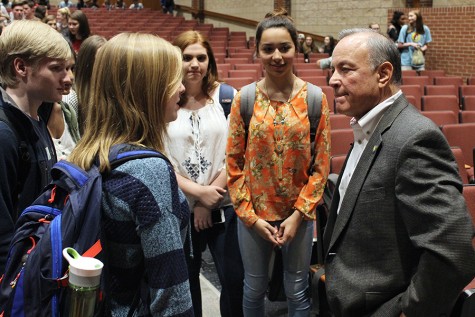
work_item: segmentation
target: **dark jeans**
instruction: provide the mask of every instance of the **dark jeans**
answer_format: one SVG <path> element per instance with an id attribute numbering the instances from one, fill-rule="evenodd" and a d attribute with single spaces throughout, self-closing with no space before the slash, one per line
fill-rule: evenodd
<path id="1" fill-rule="evenodd" d="M 242 304 L 244 271 L 238 243 L 237 232 L 237 217 L 233 208 L 230 206 L 224 208 L 225 219 L 225 223 L 221 224 L 215 224 L 212 228 L 197 232 L 194 227 L 194 217 L 192 213 L 190 224 L 193 249 L 193 257 L 191 257 L 189 239 L 186 240 L 185 247 L 185 252 L 187 259 L 190 287 L 195 317 L 202 317 L 202 312 L 201 291 L 199 277 L 202 259 L 202 253 L 208 245 L 214 261 L 219 279 L 221 284 L 220 311 L 222 317 L 239 317 L 243 316 Z"/>

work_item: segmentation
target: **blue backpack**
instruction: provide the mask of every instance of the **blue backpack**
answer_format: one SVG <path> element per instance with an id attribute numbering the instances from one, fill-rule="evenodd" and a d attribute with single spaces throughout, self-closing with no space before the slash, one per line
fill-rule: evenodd
<path id="1" fill-rule="evenodd" d="M 68 283 L 67 273 L 68 265 L 62 254 L 62 250 L 67 247 L 73 247 L 81 254 L 94 257 L 101 252 L 100 238 L 102 186 L 102 176 L 96 163 L 87 172 L 67 161 L 60 161 L 54 165 L 51 172 L 53 181 L 33 203 L 22 212 L 17 222 L 13 239 L 10 246 L 5 272 L 1 279 L 0 294 L 0 317 L 15 316 L 21 317 L 38 316 L 60 316 L 62 308 L 61 303 Z M 159 157 L 169 162 L 165 156 L 158 152 L 152 150 L 129 145 L 118 145 L 112 147 L 109 157 L 112 169 L 130 160 L 148 157 Z"/>

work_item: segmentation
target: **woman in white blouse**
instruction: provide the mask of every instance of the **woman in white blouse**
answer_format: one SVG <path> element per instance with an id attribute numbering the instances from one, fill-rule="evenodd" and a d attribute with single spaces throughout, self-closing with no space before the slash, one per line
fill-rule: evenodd
<path id="1" fill-rule="evenodd" d="M 221 316 L 242 316 L 243 268 L 237 238 L 237 219 L 226 189 L 225 149 L 226 147 L 228 123 L 219 97 L 220 87 L 216 62 L 209 42 L 198 31 L 187 31 L 177 36 L 173 44 L 181 49 L 183 57 L 184 86 L 186 90 L 182 98 L 177 120 L 169 124 L 168 131 L 169 139 L 165 147 L 167 154 L 175 168 L 179 185 L 185 194 L 192 211 L 191 222 L 191 246 L 189 239 L 185 244 L 194 312 L 196 317 L 202 317 L 201 294 L 199 276 L 201 265 L 201 255 L 207 244 L 211 252 L 222 288 L 220 299 Z"/>

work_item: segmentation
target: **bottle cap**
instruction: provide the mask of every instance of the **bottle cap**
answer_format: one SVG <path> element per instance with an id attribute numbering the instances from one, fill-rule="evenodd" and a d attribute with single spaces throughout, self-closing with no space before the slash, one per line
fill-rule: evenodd
<path id="1" fill-rule="evenodd" d="M 68 247 L 63 250 L 63 255 L 69 263 L 69 282 L 70 284 L 82 287 L 95 287 L 100 285 L 100 278 L 102 271 L 103 263 L 97 259 L 90 257 L 82 257 L 75 249 Z"/>

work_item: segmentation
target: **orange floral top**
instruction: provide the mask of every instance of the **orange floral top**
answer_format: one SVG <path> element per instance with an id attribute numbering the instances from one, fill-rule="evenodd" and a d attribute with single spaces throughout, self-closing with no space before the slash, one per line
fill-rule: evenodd
<path id="1" fill-rule="evenodd" d="M 313 173 L 309 176 L 309 168 L 311 164 L 310 125 L 307 113 L 307 85 L 305 84 L 290 102 L 270 101 L 263 91 L 257 87 L 253 115 L 250 121 L 246 148 L 244 123 L 240 113 L 240 92 L 235 96 L 229 119 L 229 131 L 226 152 L 226 161 L 228 176 L 228 189 L 237 214 L 247 226 L 252 226 L 259 218 L 269 221 L 285 220 L 295 209 L 301 212 L 307 220 L 314 219 L 316 206 L 322 197 L 329 171 L 330 151 L 330 135 L 329 112 L 326 96 L 323 94 L 321 116 L 315 139 L 315 153 L 316 157 L 313 168 Z"/>

